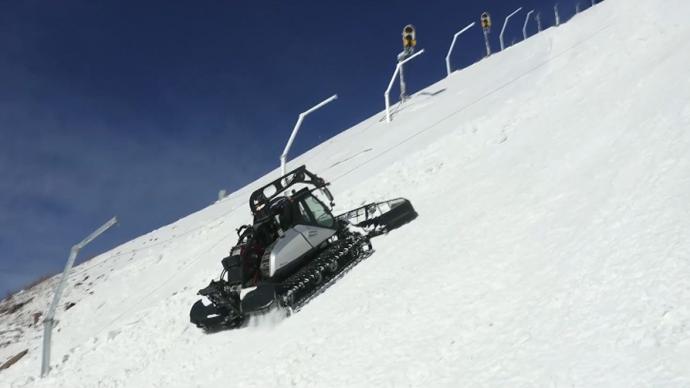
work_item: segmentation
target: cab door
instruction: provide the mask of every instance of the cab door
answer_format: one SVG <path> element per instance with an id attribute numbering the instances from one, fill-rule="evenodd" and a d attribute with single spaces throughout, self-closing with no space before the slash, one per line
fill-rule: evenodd
<path id="1" fill-rule="evenodd" d="M 294 226 L 305 238 L 311 246 L 316 247 L 328 239 L 336 233 L 336 221 L 326 206 L 315 197 L 310 194 L 301 199 L 298 204 L 299 210 L 303 217 L 304 222 Z"/>

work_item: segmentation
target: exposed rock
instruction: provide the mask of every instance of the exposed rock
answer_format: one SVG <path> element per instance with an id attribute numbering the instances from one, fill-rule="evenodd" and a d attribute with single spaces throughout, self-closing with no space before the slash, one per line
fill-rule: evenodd
<path id="1" fill-rule="evenodd" d="M 28 353 L 28 349 L 26 349 L 11 358 L 3 364 L 0 366 L 0 370 L 2 370 L 6 369 L 10 367 L 18 361 Z"/>
<path id="2" fill-rule="evenodd" d="M 6 312 L 10 314 L 12 314 L 16 312 L 22 308 L 24 306 L 33 300 L 33 297 L 21 302 L 20 302 L 10 306 L 7 310 Z"/>
<path id="3" fill-rule="evenodd" d="M 42 316 L 42 312 L 37 312 L 33 314 L 32 313 L 33 321 L 33 325 L 37 325 L 41 316 Z"/>

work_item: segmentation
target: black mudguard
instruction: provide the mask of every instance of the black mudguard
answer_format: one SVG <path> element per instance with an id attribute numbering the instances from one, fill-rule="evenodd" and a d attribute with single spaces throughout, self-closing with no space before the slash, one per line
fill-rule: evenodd
<path id="1" fill-rule="evenodd" d="M 275 304 L 276 296 L 275 287 L 271 284 L 261 284 L 255 289 L 246 294 L 242 300 L 241 304 L 242 308 L 242 312 L 246 315 L 262 312 L 271 308 Z"/>

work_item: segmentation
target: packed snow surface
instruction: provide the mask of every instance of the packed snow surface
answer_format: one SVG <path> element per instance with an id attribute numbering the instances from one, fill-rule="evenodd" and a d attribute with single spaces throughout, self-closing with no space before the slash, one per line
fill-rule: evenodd
<path id="1" fill-rule="evenodd" d="M 376 252 L 288 320 L 270 316 L 252 322 L 248 328 L 208 335 L 189 324 L 188 313 L 199 289 L 220 272 L 220 260 L 235 242 L 235 228 L 251 220 L 246 199 L 260 183 L 279 176 L 277 170 L 205 209 L 109 251 L 76 268 L 62 301 L 77 304 L 58 311 L 50 376 L 39 380 L 41 327 L 30 314 L 47 308 L 55 278 L 13 298 L 31 301 L 14 313 L 0 315 L 0 362 L 27 348 L 30 353 L 0 374 L 0 387 L 236 387 L 469 386 L 690 387 L 690 46 L 690 2 L 679 0 L 607 0 L 558 28 L 552 28 L 426 88 L 396 107 L 391 125 L 381 112 L 289 162 L 289 168 L 303 164 L 331 182 L 338 210 L 401 196 L 410 199 L 420 215 L 416 221 L 373 241 Z"/>

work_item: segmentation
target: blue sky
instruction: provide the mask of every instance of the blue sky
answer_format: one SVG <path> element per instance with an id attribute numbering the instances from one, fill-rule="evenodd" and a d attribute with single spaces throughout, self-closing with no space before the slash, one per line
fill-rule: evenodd
<path id="1" fill-rule="evenodd" d="M 383 94 L 401 47 L 400 31 L 405 24 L 414 23 L 418 30 L 418 45 L 428 51 L 408 69 L 408 88 L 415 91 L 445 76 L 444 58 L 453 33 L 488 10 L 494 18 L 493 47 L 497 48 L 501 20 L 517 6 L 540 9 L 545 27 L 553 24 L 553 1 L 534 0 L 440 1 L 435 2 L 323 1 L 72 1 L 0 0 L 0 293 L 15 290 L 35 278 L 62 270 L 70 246 L 115 214 L 122 224 L 97 240 L 82 253 L 82 260 L 211 204 L 220 188 L 234 190 L 276 167 L 281 152 L 299 112 L 337 92 L 340 99 L 307 119 L 290 155 L 297 155 L 383 109 Z M 483 57 L 483 37 L 478 27 L 459 40 L 453 60 L 454 67 L 465 67 Z M 506 34 L 506 42 L 520 41 L 524 12 L 513 20 Z M 563 21 L 574 15 L 576 0 L 561 0 L 560 7 Z M 584 9 L 591 1 L 580 0 Z"/>

